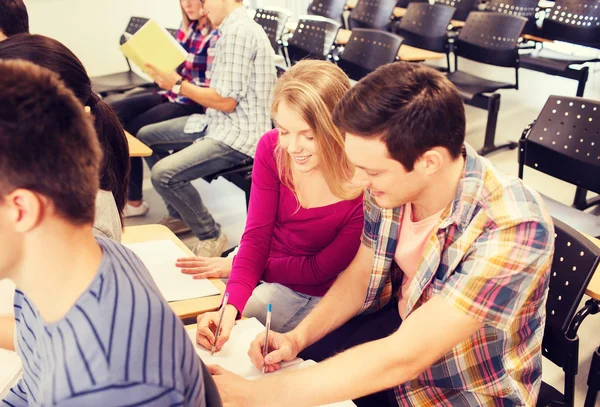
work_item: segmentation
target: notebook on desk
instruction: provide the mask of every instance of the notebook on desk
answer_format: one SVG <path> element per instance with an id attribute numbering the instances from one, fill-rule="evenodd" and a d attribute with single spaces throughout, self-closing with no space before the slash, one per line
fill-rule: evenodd
<path id="1" fill-rule="evenodd" d="M 150 19 L 147 23 L 142 26 L 136 33 L 123 44 L 120 48 L 124 55 L 140 68 L 145 71 L 145 64 L 149 63 L 162 71 L 166 72 L 175 70 L 187 57 L 188 53 L 166 29 L 162 27 L 154 20 Z"/>
<path id="2" fill-rule="evenodd" d="M 4 399 L 6 395 L 12 387 L 14 387 L 21 376 L 21 361 L 18 355 L 14 352 L 2 349 L 0 349 L 0 400 Z"/>
<path id="3" fill-rule="evenodd" d="M 159 240 L 141 243 L 126 244 L 125 246 L 132 250 L 142 261 L 152 276 L 160 291 L 167 301 L 177 301 L 211 296 L 220 294 L 219 290 L 208 279 L 195 279 L 190 275 L 184 274 L 175 265 L 178 258 L 189 256 L 174 243 L 170 240 Z"/>
<path id="4" fill-rule="evenodd" d="M 255 380 L 263 377 L 262 371 L 254 366 L 247 354 L 250 345 L 257 335 L 265 331 L 265 327 L 255 318 L 242 320 L 237 322 L 231 333 L 230 338 L 219 352 L 211 356 L 209 351 L 196 343 L 196 326 L 185 328 L 188 334 L 195 346 L 196 351 L 205 364 L 210 365 L 218 365 L 238 375 L 250 380 Z M 272 374 L 306 368 L 316 364 L 314 361 L 297 358 L 295 360 L 287 362 L 282 362 L 280 370 Z M 328 407 L 355 407 L 355 404 L 349 401 L 325 405 Z"/>

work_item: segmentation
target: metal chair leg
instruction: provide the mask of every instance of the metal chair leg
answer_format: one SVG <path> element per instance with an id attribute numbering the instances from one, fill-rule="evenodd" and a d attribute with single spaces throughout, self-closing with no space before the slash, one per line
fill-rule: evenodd
<path id="1" fill-rule="evenodd" d="M 495 136 L 498 116 L 500 105 L 500 94 L 494 93 L 488 98 L 488 116 L 485 135 L 484 144 L 483 148 L 478 153 L 484 156 L 505 148 L 514 149 L 517 147 L 517 143 L 512 141 L 505 144 L 499 145 L 495 145 Z"/>

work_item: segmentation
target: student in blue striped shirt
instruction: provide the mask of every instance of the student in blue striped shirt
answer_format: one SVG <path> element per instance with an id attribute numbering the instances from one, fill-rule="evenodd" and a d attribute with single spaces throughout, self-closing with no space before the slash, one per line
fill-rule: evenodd
<path id="1" fill-rule="evenodd" d="M 0 404 L 9 406 L 207 406 L 206 397 L 214 391 L 214 384 L 197 357 L 181 323 L 165 302 L 142 263 L 132 252 L 115 242 L 102 237 L 94 238 L 92 228 L 101 152 L 90 115 L 58 78 L 47 70 L 24 61 L 0 61 L 0 229 L 0 278 L 10 277 L 17 285 L 15 300 L 16 332 L 16 348 L 23 362 L 23 377 Z"/>

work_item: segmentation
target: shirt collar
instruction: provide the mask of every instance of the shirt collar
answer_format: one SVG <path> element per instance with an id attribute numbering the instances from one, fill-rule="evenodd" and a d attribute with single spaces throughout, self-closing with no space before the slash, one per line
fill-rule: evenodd
<path id="1" fill-rule="evenodd" d="M 248 18 L 247 9 L 243 6 L 241 6 L 233 11 L 224 19 L 219 27 L 218 26 L 219 31 L 223 31 L 225 27 L 243 18 Z"/>

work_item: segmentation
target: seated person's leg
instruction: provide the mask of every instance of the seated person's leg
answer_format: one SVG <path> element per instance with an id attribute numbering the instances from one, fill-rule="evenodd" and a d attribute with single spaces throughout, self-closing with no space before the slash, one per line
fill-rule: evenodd
<path id="1" fill-rule="evenodd" d="M 152 168 L 152 183 L 163 199 L 180 215 L 182 219 L 191 229 L 200 241 L 195 250 L 197 255 L 205 257 L 215 257 L 221 254 L 227 241 L 220 229 L 220 225 L 216 222 L 203 204 L 198 192 L 191 182 L 196 179 L 205 177 L 237 165 L 250 157 L 231 148 L 225 144 L 208 138 L 202 138 L 188 147 L 163 159 Z M 182 126 L 179 132 L 183 135 Z"/>
<path id="2" fill-rule="evenodd" d="M 310 296 L 295 292 L 289 288 L 277 283 L 262 283 L 255 288 L 243 311 L 243 316 L 249 318 L 255 317 L 264 325 L 266 322 L 266 313 L 268 304 L 272 304 L 273 310 L 271 324 L 271 329 L 277 332 L 284 333 L 294 329 L 318 302 L 322 298 Z"/>
<path id="3" fill-rule="evenodd" d="M 163 96 L 158 94 L 156 89 L 145 89 L 129 95 L 123 99 L 108 103 L 114 110 L 126 131 L 135 136 L 140 127 L 132 128 L 131 123 L 135 118 L 154 107 L 169 101 Z"/>

